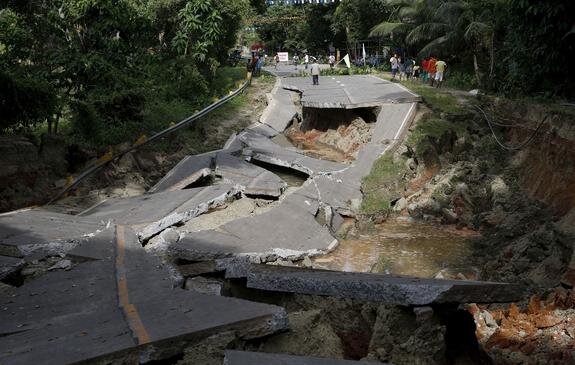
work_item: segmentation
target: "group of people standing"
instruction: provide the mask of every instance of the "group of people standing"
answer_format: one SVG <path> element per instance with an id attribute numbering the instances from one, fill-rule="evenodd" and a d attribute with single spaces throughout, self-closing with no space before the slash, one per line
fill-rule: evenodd
<path id="1" fill-rule="evenodd" d="M 444 77 L 444 73 L 447 66 L 445 61 L 438 59 L 434 56 L 424 58 L 421 63 L 421 65 L 417 65 L 416 61 L 408 57 L 404 60 L 395 53 L 390 59 L 392 79 L 393 81 L 397 75 L 400 81 L 405 78 L 407 80 L 413 79 L 415 80 L 420 79 L 424 83 L 428 82 L 432 86 L 441 87 Z"/>

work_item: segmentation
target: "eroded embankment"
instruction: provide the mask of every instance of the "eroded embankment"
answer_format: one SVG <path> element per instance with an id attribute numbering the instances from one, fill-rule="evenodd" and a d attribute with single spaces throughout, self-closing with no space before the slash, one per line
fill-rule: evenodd
<path id="1" fill-rule="evenodd" d="M 473 254 L 479 266 L 479 279 L 520 283 L 525 286 L 531 299 L 511 306 L 467 306 L 474 316 L 482 351 L 497 363 L 547 363 L 552 360 L 563 362 L 573 361 L 571 350 L 575 339 L 572 294 L 568 289 L 573 286 L 573 266 L 570 262 L 573 249 L 573 200 L 574 154 L 573 113 L 555 111 L 543 106 L 525 106 L 509 101 L 496 102 L 488 97 L 476 101 L 460 100 L 459 112 L 445 111 L 441 105 L 428 104 L 432 109 L 418 121 L 405 142 L 394 154 L 380 160 L 364 184 L 366 220 L 377 222 L 389 215 L 397 215 L 475 230 L 482 236 L 472 240 Z M 531 142 L 518 151 L 505 150 L 496 143 L 482 115 L 470 107 L 470 103 L 479 103 L 496 122 L 495 131 L 506 145 L 519 145 L 536 133 Z M 552 114 L 539 129 L 538 124 L 548 112 Z"/>

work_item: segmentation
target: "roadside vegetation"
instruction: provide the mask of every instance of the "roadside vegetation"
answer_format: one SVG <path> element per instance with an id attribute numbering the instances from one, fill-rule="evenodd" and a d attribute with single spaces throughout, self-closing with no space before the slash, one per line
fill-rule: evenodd
<path id="1" fill-rule="evenodd" d="M 69 143 L 96 150 L 102 150 L 119 143 L 134 141 L 141 135 L 156 132 L 204 107 L 236 87 L 239 81 L 245 79 L 244 67 L 224 67 L 229 49 L 233 47 L 251 9 L 247 0 L 231 1 L 196 0 L 140 1 L 76 0 L 63 2 L 7 1 L 0 11 L 0 107 L 1 115 L 0 132 L 7 135 L 54 133 L 63 134 Z"/>

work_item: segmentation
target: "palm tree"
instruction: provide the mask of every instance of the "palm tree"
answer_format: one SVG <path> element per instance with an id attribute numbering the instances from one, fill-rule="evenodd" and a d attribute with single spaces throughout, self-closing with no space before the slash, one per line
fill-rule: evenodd
<path id="1" fill-rule="evenodd" d="M 488 50 L 490 62 L 489 71 L 489 78 L 493 77 L 494 61 L 494 32 L 492 4 L 499 0 L 484 1 L 480 2 L 469 0 L 388 0 L 387 4 L 393 9 L 390 19 L 375 26 L 371 31 L 370 36 L 389 37 L 393 40 L 399 36 L 403 44 L 413 46 L 420 46 L 418 54 L 423 57 L 433 53 L 453 53 L 459 51 L 471 50 L 473 57 L 473 66 L 478 83 L 481 84 L 481 73 L 479 69 L 478 54 L 483 50 Z"/>

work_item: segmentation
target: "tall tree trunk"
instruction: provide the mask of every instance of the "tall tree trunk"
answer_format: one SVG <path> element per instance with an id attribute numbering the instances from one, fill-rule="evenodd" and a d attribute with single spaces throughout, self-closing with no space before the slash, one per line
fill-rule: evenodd
<path id="1" fill-rule="evenodd" d="M 490 67 L 489 78 L 492 79 L 494 75 L 494 34 L 492 34 L 491 37 L 490 42 L 491 40 L 490 49 Z"/>
<path id="2" fill-rule="evenodd" d="M 481 79 L 478 62 L 477 59 L 477 54 L 475 53 L 473 53 L 473 59 L 475 75 L 479 86 L 481 87 Z"/>

